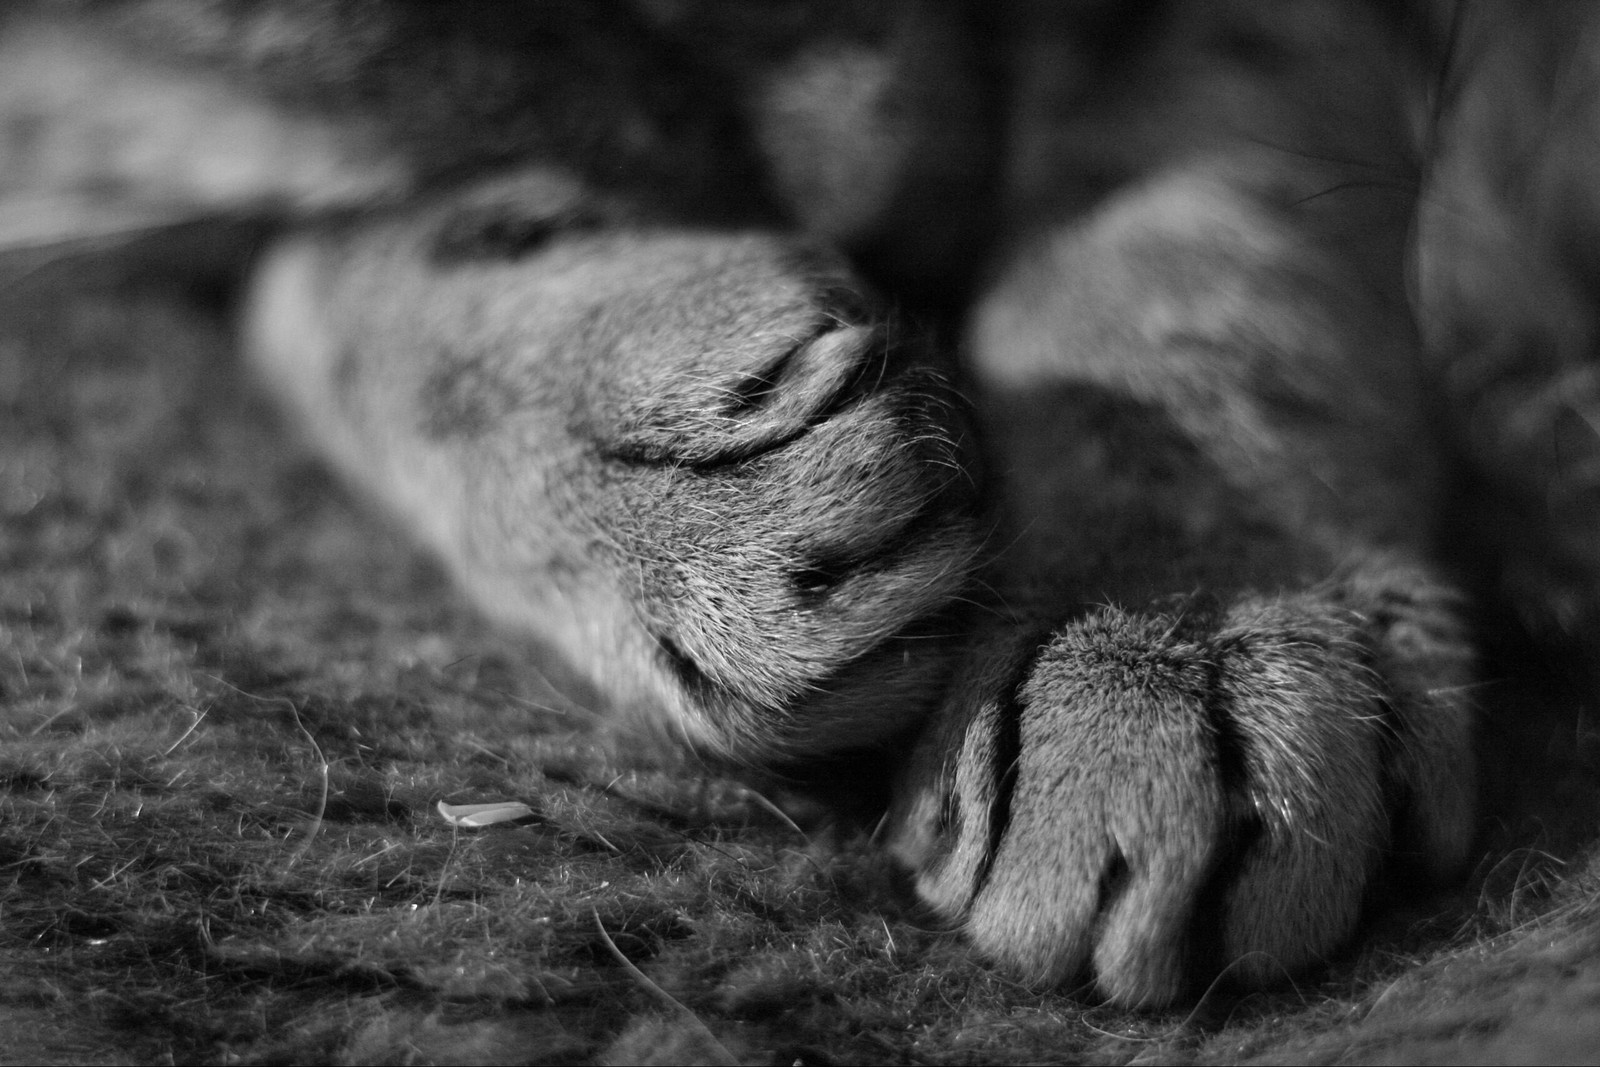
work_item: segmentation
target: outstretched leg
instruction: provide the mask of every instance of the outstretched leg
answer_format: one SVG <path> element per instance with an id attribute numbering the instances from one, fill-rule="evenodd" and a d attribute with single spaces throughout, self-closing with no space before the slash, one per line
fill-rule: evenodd
<path id="1" fill-rule="evenodd" d="M 1323 956 L 1350 934 L 1373 878 L 1394 857 L 1431 876 L 1453 871 L 1469 843 L 1473 799 L 1469 648 L 1457 598 L 1426 566 L 1441 477 L 1402 279 L 1410 200 L 1397 86 L 1343 58 L 1336 72 L 1297 50 L 1296 20 L 1336 13 L 1312 4 L 1182 6 L 1113 87 L 1039 120 L 1062 142 L 1052 167 L 1036 158 L 1019 165 L 1014 250 L 974 314 L 969 341 L 980 421 L 1010 539 L 990 578 L 1010 607 L 936 719 L 900 788 L 891 836 L 925 900 L 1011 969 L 1038 982 L 1089 978 L 1106 996 L 1133 1005 L 1167 1002 L 1217 973 L 1264 980 Z M 1092 157 L 1112 117 L 1133 114 L 1129 155 L 1151 149 L 1157 164 L 1097 202 L 1075 177 L 1074 143 Z M 1187 54 L 1218 38 L 1208 20 L 1237 31 L 1242 22 L 1288 56 Z"/>
<path id="2" fill-rule="evenodd" d="M 257 284 L 247 332 L 254 359 L 339 468 L 407 520 L 492 615 L 545 636 L 623 706 L 665 715 L 683 736 L 712 752 L 772 764 L 850 750 L 902 732 L 927 712 L 947 671 L 948 607 L 966 585 L 977 548 L 958 409 L 927 345 L 881 314 L 836 255 L 766 231 L 708 231 L 654 222 L 554 171 L 537 170 L 456 194 L 434 206 L 293 238 L 269 256 Z"/>

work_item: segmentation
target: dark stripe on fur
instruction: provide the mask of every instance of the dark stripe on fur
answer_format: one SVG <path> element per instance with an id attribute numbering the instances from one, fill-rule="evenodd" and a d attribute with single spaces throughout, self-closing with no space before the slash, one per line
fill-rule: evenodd
<path id="1" fill-rule="evenodd" d="M 1265 827 L 1251 798 L 1249 788 L 1249 743 L 1235 718 L 1233 697 L 1223 680 L 1223 660 L 1238 651 L 1237 641 L 1213 643 L 1213 653 L 1207 664 L 1207 692 L 1203 705 L 1211 727 L 1215 765 L 1225 807 L 1225 824 L 1210 874 L 1197 897 L 1190 921 L 1185 970 L 1193 982 L 1203 981 L 1220 972 L 1227 962 L 1225 936 L 1226 903 L 1234 879 L 1248 853 L 1263 837 Z"/>
<path id="2" fill-rule="evenodd" d="M 994 783 L 994 800 L 989 813 L 988 838 L 982 865 L 975 877 L 969 903 L 982 894 L 991 876 L 998 851 L 1009 831 L 1013 798 L 1022 750 L 1020 689 L 1029 677 L 1038 653 L 1044 647 L 1042 641 L 1040 647 L 1020 665 L 1006 688 L 1004 700 L 999 703 L 994 748 L 994 762 L 990 769 Z"/>

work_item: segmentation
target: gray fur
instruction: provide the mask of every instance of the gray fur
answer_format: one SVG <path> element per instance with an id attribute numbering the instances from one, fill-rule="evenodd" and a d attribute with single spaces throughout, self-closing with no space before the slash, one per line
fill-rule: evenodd
<path id="1" fill-rule="evenodd" d="M 764 763 L 852 749 L 907 728 L 931 698 L 945 671 L 938 641 L 899 635 L 962 591 L 977 547 L 947 393 L 936 372 L 882 322 L 843 323 L 830 303 L 835 290 L 854 284 L 840 265 L 817 275 L 818 261 L 772 234 L 670 230 L 573 237 L 533 256 L 436 266 L 420 254 L 451 214 L 452 207 L 287 244 L 265 263 L 247 328 L 257 360 L 341 468 L 414 526 L 493 614 L 551 639 L 621 705 L 665 711 L 679 734 L 715 752 Z M 354 363 L 353 386 L 333 386 L 344 363 Z M 524 208 L 532 178 L 515 184 Z"/>
<path id="2" fill-rule="evenodd" d="M 1414 44 L 1368 8 L 1323 0 L 1156 3 L 1139 19 L 1096 5 L 1031 4 L 818 5 L 788 23 L 756 24 L 726 4 L 635 3 L 600 19 L 589 5 L 395 5 L 128 0 L 23 4 L 0 35 L 0 242 L 16 245 L 221 211 L 290 220 L 252 281 L 244 341 L 257 367 L 334 465 L 436 551 L 489 614 L 553 642 L 615 702 L 715 754 L 769 767 L 904 742 L 885 836 L 928 904 L 1001 965 L 1031 982 L 1089 982 L 1119 1003 L 1160 1005 L 1222 972 L 1252 983 L 1316 962 L 1348 939 L 1370 886 L 1394 862 L 1449 878 L 1471 847 L 1474 658 L 1458 596 L 1434 560 L 1449 460 L 1439 423 L 1489 412 L 1470 442 L 1488 475 L 1546 502 L 1538 547 L 1508 553 L 1504 585 L 1531 587 L 1567 632 L 1591 641 L 1596 612 L 1591 463 L 1564 469 L 1537 431 L 1592 391 L 1592 292 L 1550 235 L 1568 216 L 1594 224 L 1581 159 L 1551 163 L 1530 221 L 1490 194 L 1492 82 L 1521 87 L 1541 47 L 1593 72 L 1560 23 L 1428 111 L 1430 36 Z M 1503 246 L 1525 245 L 1572 309 L 1547 347 L 1485 342 L 1476 312 L 1500 299 Z M 900 320 L 860 272 L 962 319 L 958 343 Z M 1467 204 L 1487 239 L 1430 210 L 1412 227 L 1420 187 Z M 1422 172 L 1423 130 L 1448 137 L 1437 173 Z M 1506 298 L 1537 333 L 1536 301 L 1507 281 Z M 50 224 L 34 226 L 12 207 L 44 204 Z M 1563 574 L 1536 570 L 1551 543 Z M 975 408 L 977 448 L 954 380 Z"/>

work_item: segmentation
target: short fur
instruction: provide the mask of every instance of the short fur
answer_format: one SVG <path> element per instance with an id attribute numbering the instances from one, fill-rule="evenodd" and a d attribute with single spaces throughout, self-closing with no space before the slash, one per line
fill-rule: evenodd
<path id="1" fill-rule="evenodd" d="M 244 339 L 256 365 L 335 466 L 435 550 L 488 613 L 554 643 L 611 698 L 714 755 L 775 769 L 881 749 L 895 793 L 882 834 L 928 904 L 1000 965 L 1033 982 L 1091 980 L 1106 997 L 1134 1006 L 1172 1002 L 1221 971 L 1255 982 L 1323 958 L 1350 936 L 1373 884 L 1397 863 L 1443 879 L 1468 858 L 1475 790 L 1467 601 L 1444 576 L 1438 544 L 1451 488 L 1451 422 L 1502 494 L 1542 503 L 1532 530 L 1486 571 L 1543 629 L 1593 643 L 1600 560 L 1592 546 L 1594 433 L 1569 417 L 1593 391 L 1593 170 L 1583 152 L 1544 157 L 1512 198 L 1505 171 L 1529 164 L 1504 126 L 1553 95 L 1541 72 L 1592 77 L 1599 19 L 1576 5 L 1441 5 L 1407 12 L 1339 1 L 818 5 L 758 21 L 737 3 L 467 4 L 59 2 L 20 6 L 0 31 L 0 241 L 16 245 L 220 212 L 286 220 L 251 282 Z M 1553 117 L 1591 135 L 1600 112 L 1582 103 Z M 1550 313 L 1543 278 L 1571 313 Z"/>

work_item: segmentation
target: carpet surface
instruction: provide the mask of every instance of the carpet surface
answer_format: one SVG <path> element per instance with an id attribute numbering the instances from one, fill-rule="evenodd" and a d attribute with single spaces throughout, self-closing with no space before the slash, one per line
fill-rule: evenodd
<path id="1" fill-rule="evenodd" d="M 1343 957 L 1264 994 L 1215 989 L 1198 1004 L 1163 1013 L 1130 1014 L 1063 992 L 1022 989 L 974 961 L 956 936 L 920 925 L 862 839 L 608 726 L 592 694 L 548 656 L 479 622 L 430 561 L 328 477 L 237 366 L 225 308 L 126 255 L 9 264 L 0 276 L 0 1063 L 384 1063 L 1595 1062 L 1600 1056 L 1600 867 L 1586 858 L 1600 802 L 1600 738 L 1583 703 L 1546 685 L 1495 679 L 1485 690 L 1489 793 L 1481 862 L 1465 885 L 1433 897 L 1390 886 L 1395 900 Z M 524 818 L 479 828 L 450 823 L 437 805 L 512 801 L 528 806 Z"/>

